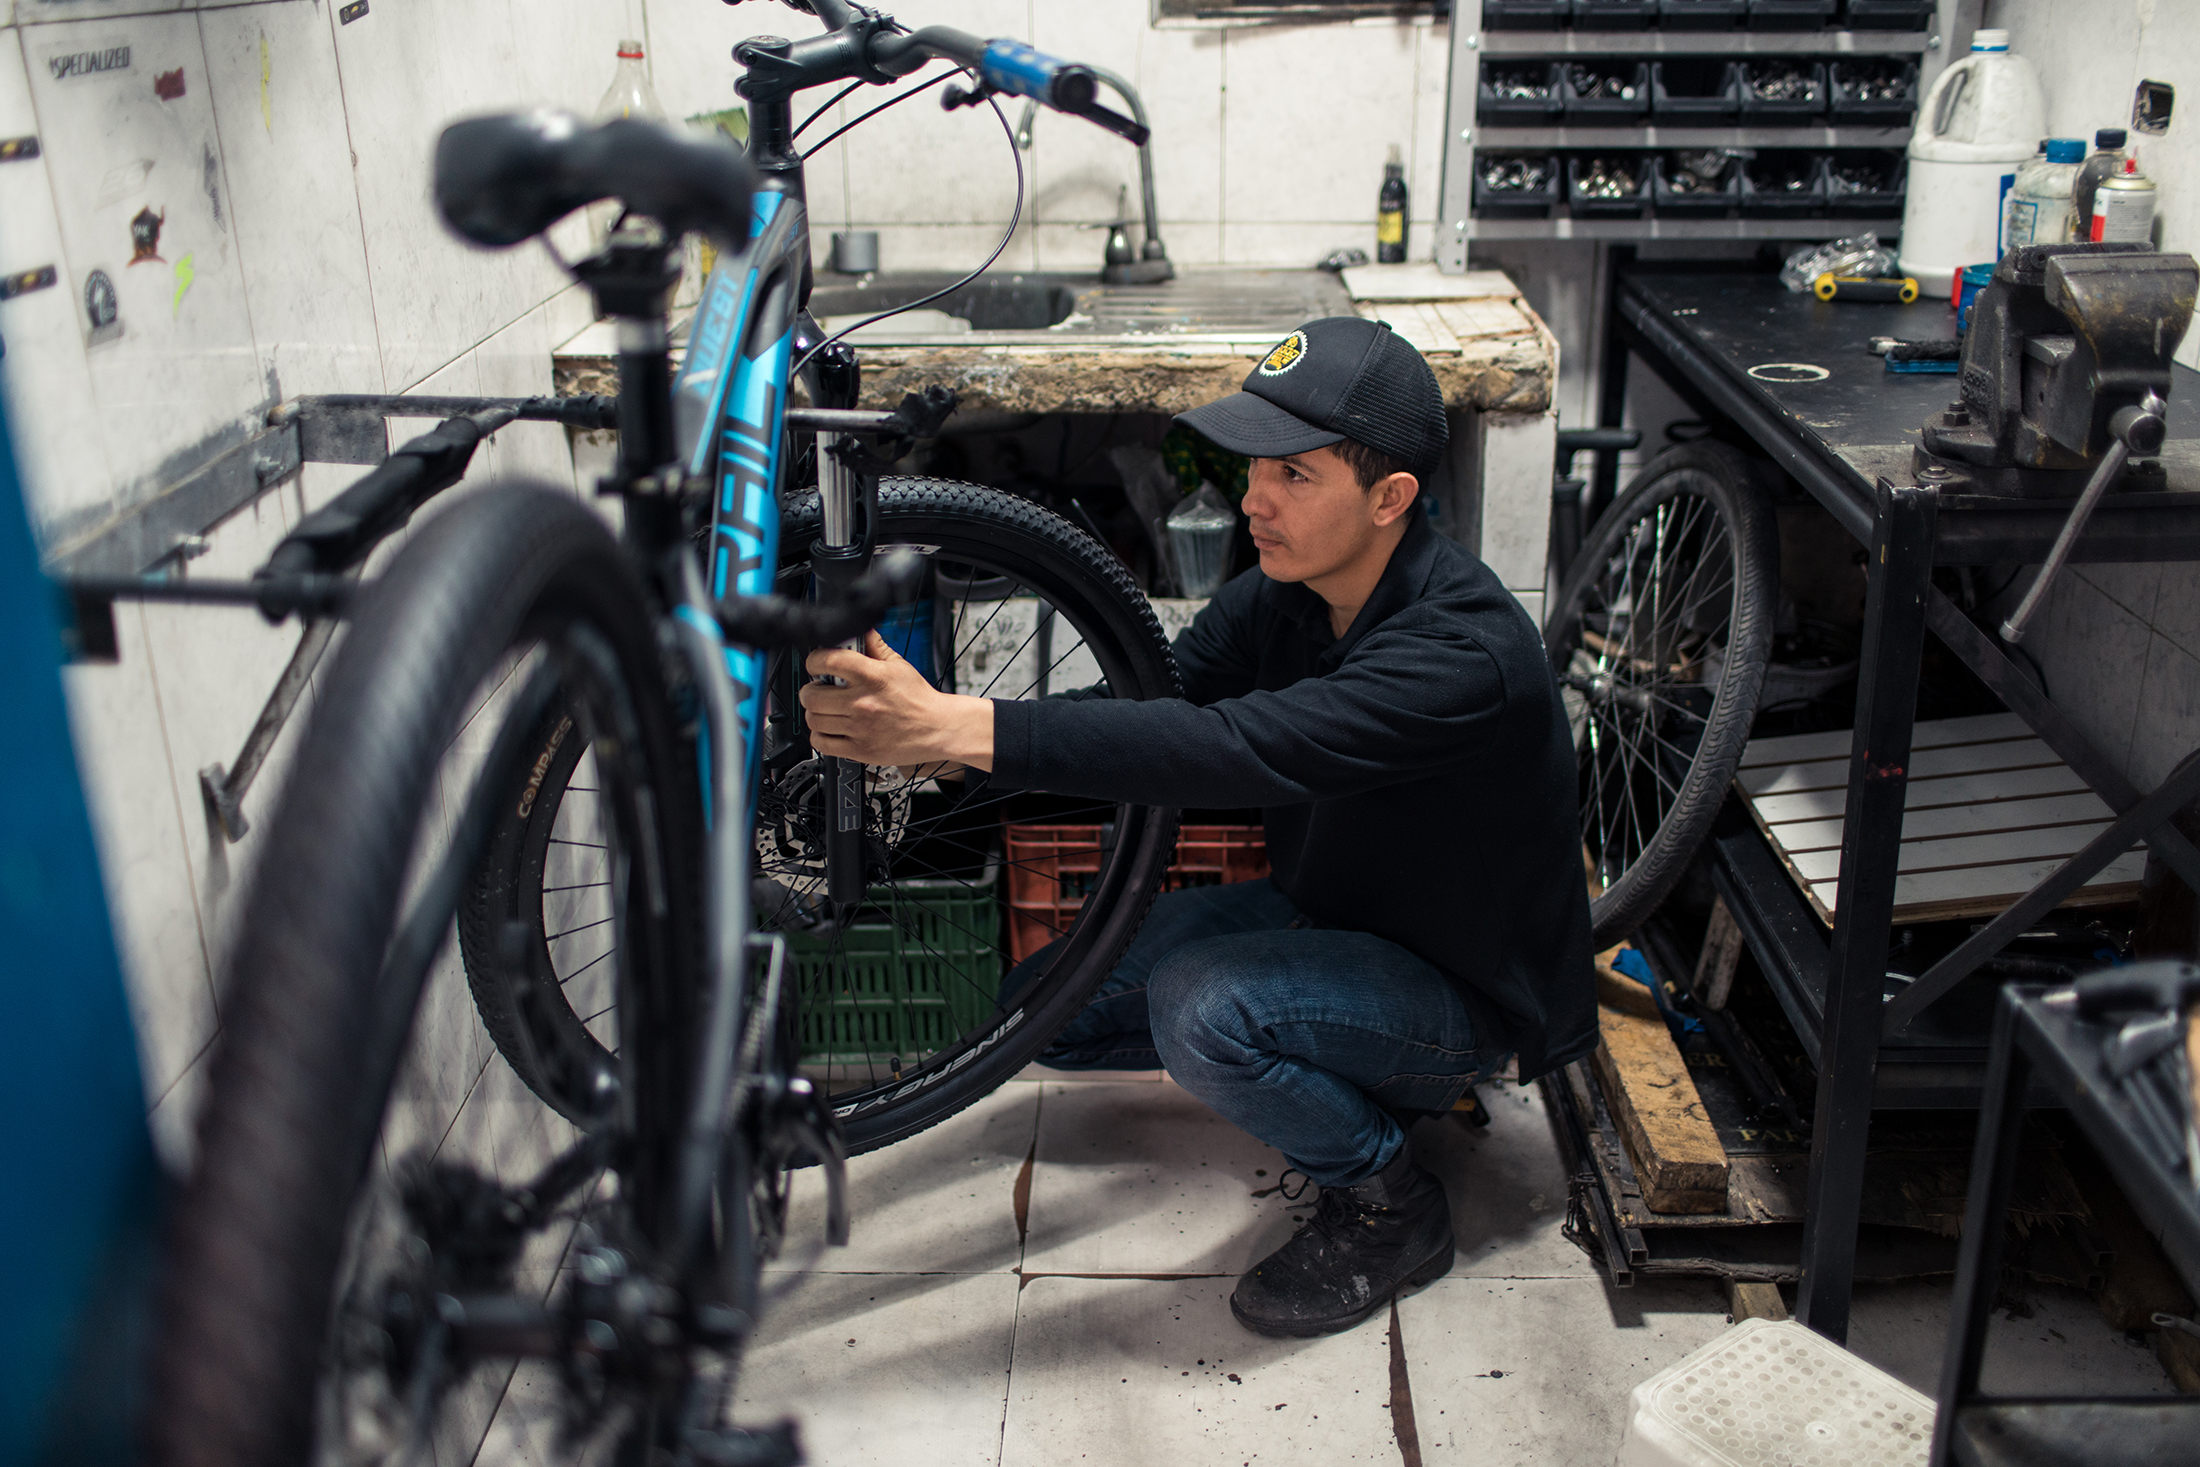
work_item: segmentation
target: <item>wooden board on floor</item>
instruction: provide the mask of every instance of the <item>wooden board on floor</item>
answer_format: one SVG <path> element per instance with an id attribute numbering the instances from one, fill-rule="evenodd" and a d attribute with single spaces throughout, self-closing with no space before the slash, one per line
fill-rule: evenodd
<path id="1" fill-rule="evenodd" d="M 1726 1153 L 1664 1020 L 1600 1008 L 1601 1041 L 1592 1058 L 1607 1102 L 1618 1124 L 1650 1210 L 1661 1213 L 1719 1213 L 1727 1210 L 1729 1167 Z"/>
<path id="2" fill-rule="evenodd" d="M 2114 812 L 2012 713 L 1920 723 L 1914 729 L 1894 913 L 1896 923 L 1997 915 L 2095 837 L 2114 819 Z M 1821 921 L 1831 927 L 1837 907 L 1850 732 L 1842 731 L 1754 740 L 1747 746 L 1735 781 L 1747 807 Z M 2136 898 L 2145 861 L 2141 845 L 2109 864 L 2065 903 L 2071 907 L 2115 904 Z"/>

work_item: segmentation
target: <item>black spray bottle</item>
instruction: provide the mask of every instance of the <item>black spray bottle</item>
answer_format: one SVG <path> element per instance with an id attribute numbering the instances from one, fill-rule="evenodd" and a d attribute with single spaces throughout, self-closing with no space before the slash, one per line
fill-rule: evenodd
<path id="1" fill-rule="evenodd" d="M 1377 261 L 1383 263 L 1400 263 L 1406 259 L 1408 195 L 1400 149 L 1394 144 L 1390 149 L 1378 200 L 1377 231 Z"/>

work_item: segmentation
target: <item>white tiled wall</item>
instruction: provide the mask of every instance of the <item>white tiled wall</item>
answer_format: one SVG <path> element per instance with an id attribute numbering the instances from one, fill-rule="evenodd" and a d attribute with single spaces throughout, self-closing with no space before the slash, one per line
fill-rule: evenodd
<path id="1" fill-rule="evenodd" d="M 2039 663 L 2050 691 L 2142 788 L 2151 788 L 2200 742 L 2200 580 L 2184 565 L 2075 566 L 2059 580 L 2025 645 Z M 2096 128 L 2128 126 L 2135 86 L 2142 77 L 2170 83 L 2177 88 L 2177 108 L 2165 136 L 2129 135 L 2143 170 L 2159 184 L 2158 241 L 2163 249 L 2200 252 L 2200 152 L 2193 145 L 2200 109 L 2200 7 L 2189 3 L 2069 4 L 2054 0 L 1989 0 L 1983 24 L 2010 28 L 2013 52 L 2031 57 L 2041 74 L 2051 136 L 2091 139 Z M 2200 328 L 2188 332 L 2176 356 L 2184 365 L 2200 368 Z M 2029 578 L 2018 580 L 2005 601 L 2021 593 Z M 2172 411 L 2190 415 L 2196 405 L 2179 402 Z"/>
<path id="2" fill-rule="evenodd" d="M 460 246 L 433 219 L 426 164 L 438 129 L 452 117 L 530 103 L 591 111 L 609 82 L 620 37 L 645 39 L 659 96 L 676 118 L 737 105 L 732 46 L 753 33 L 807 34 L 817 23 L 779 5 L 692 0 L 382 0 L 347 24 L 335 0 L 0 0 L 0 137 L 38 135 L 42 157 L 0 165 L 0 273 L 55 265 L 59 286 L 0 303 L 0 387 L 8 393 L 34 521 L 49 553 L 65 549 L 257 427 L 277 399 L 327 391 L 547 393 L 550 349 L 586 325 L 588 304 L 539 247 L 492 254 Z M 1441 25 L 1392 19 L 1308 28 L 1152 30 L 1146 0 L 908 0 L 903 19 L 1011 36 L 1118 71 L 1140 89 L 1151 117 L 1164 238 L 1179 263 L 1310 263 L 1342 244 L 1372 248 L 1372 216 L 1387 148 L 1400 147 L 1417 200 L 1435 198 L 1447 45 Z M 198 770 L 232 760 L 297 638 L 296 625 L 269 629 L 251 612 L 123 608 L 121 665 L 71 668 L 68 681 L 164 1143 L 181 1144 L 198 1064 L 220 1023 L 216 988 L 230 912 L 256 849 L 215 833 L 199 798 Z M 996 243 L 1016 194 L 1009 145 L 990 108 L 942 112 L 934 91 L 847 135 L 810 167 L 815 228 L 877 227 L 888 267 L 974 266 Z M 1047 113 L 1024 155 L 1026 213 L 1003 263 L 1012 267 L 1095 268 L 1121 185 L 1138 210 L 1136 150 L 1087 123 Z M 291 523 L 357 476 L 349 467 L 315 466 L 218 529 L 194 575 L 246 575 Z M 477 454 L 472 481 L 521 474 L 574 483 L 562 429 L 517 424 Z M 121 331 L 90 332 L 83 292 L 94 270 L 115 284 Z M 129 66 L 75 75 L 52 59 L 125 46 Z M 279 787 L 293 725 L 245 807 L 260 817 Z M 161 222 L 151 250 L 134 248 L 130 222 L 144 210 Z M 838 106 L 807 136 L 814 141 L 877 97 Z"/>

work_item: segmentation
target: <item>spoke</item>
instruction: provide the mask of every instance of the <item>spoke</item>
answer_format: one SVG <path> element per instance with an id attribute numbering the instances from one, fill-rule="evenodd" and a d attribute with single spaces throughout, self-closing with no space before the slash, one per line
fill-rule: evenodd
<path id="1" fill-rule="evenodd" d="M 995 672 L 978 696 L 990 697 L 1000 680 L 1023 654 L 1036 640 L 1044 619 L 1043 615 L 1035 615 L 1031 630 L 1017 646 L 1003 661 L 1001 668 Z M 1044 602 L 1035 603 L 1043 609 Z"/>
<path id="2" fill-rule="evenodd" d="M 558 984 L 562 988 L 617 951 L 617 946 L 615 945 L 588 962 L 558 979 Z"/>
<path id="3" fill-rule="evenodd" d="M 1076 641 L 1055 658 L 1053 662 L 1036 676 L 1020 691 L 1011 697 L 1012 701 L 1021 700 L 1039 686 L 1040 682 L 1049 678 L 1071 655 L 1085 647 L 1082 634 L 1078 632 Z M 1076 631 L 1075 626 L 1069 626 L 1072 632 Z M 1067 625 L 1067 618 L 1059 618 Z"/>
<path id="4" fill-rule="evenodd" d="M 548 886 L 541 888 L 542 894 L 546 895 L 565 892 L 606 888 L 610 887 L 611 883 L 608 879 L 603 881 L 565 886 Z"/>
<path id="5" fill-rule="evenodd" d="M 615 920 L 615 914 L 576 927 L 545 935 L 545 943 L 550 942 L 604 925 Z"/>

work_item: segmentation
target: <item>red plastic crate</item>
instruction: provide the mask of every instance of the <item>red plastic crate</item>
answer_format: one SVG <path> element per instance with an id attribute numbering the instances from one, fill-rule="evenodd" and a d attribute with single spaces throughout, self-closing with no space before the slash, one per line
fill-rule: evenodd
<path id="1" fill-rule="evenodd" d="M 1005 826 L 1011 959 L 1019 962 L 1068 930 L 1089 895 L 1100 866 L 1104 827 L 1097 825 L 1012 825 Z M 1180 828 L 1175 855 L 1164 882 L 1165 891 L 1262 879 L 1270 873 L 1263 830 L 1256 826 L 1187 825 Z"/>

